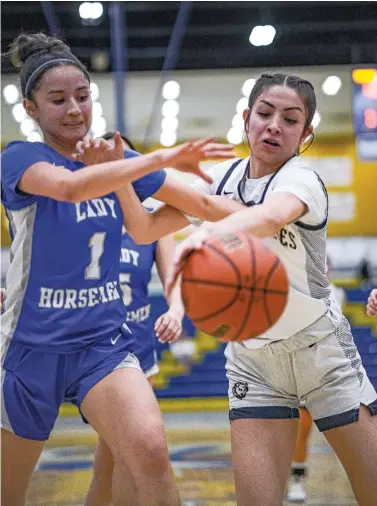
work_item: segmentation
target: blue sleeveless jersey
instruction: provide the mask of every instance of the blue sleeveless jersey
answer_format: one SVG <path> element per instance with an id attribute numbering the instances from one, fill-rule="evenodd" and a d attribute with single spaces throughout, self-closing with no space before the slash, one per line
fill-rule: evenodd
<path id="1" fill-rule="evenodd" d="M 127 325 L 136 339 L 136 349 L 135 353 L 138 357 L 138 349 L 154 348 L 154 332 L 154 322 L 151 316 L 151 307 L 148 294 L 148 286 L 151 279 L 153 263 L 155 262 L 157 242 L 145 245 L 137 245 L 127 233 L 122 235 L 120 270 L 120 285 L 123 295 L 123 300 L 127 310 Z"/>
<path id="2" fill-rule="evenodd" d="M 11 264 L 7 275 L 5 311 L 1 317 L 2 338 L 8 340 L 12 338 L 40 351 L 69 352 L 76 351 L 91 345 L 105 333 L 120 328 L 126 317 L 126 313 L 119 287 L 119 254 L 121 247 L 122 213 L 119 203 L 114 193 L 98 198 L 74 204 L 25 193 L 19 190 L 17 186 L 25 170 L 33 164 L 43 161 L 75 171 L 83 167 L 82 163 L 66 159 L 45 144 L 16 141 L 8 144 L 1 156 L 2 170 L 2 180 L 1 187 L 2 199 L 9 221 L 12 239 L 11 252 Z M 141 201 L 154 194 L 165 181 L 165 171 L 158 171 L 135 182 L 133 186 Z M 125 158 L 139 156 L 134 151 L 125 151 Z"/>

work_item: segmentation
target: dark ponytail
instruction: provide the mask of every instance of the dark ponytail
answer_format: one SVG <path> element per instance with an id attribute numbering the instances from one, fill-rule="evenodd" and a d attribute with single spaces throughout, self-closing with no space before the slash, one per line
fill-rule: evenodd
<path id="1" fill-rule="evenodd" d="M 45 71 L 53 67 L 61 65 L 74 65 L 79 68 L 90 82 L 90 77 L 85 67 L 72 53 L 68 45 L 56 38 L 48 36 L 42 33 L 27 34 L 21 33 L 12 43 L 8 52 L 12 63 L 15 67 L 20 69 L 20 81 L 22 94 L 25 98 L 32 99 L 32 95 Z"/>

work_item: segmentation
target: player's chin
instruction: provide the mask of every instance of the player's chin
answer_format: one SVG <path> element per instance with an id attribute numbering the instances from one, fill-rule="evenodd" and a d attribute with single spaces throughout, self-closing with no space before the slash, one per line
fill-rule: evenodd
<path id="1" fill-rule="evenodd" d="M 80 141 L 84 138 L 87 133 L 89 129 L 88 128 L 85 124 L 81 124 L 74 127 L 68 126 L 64 126 L 63 129 L 62 133 L 65 139 L 71 143 L 71 142 L 75 142 L 76 143 Z"/>

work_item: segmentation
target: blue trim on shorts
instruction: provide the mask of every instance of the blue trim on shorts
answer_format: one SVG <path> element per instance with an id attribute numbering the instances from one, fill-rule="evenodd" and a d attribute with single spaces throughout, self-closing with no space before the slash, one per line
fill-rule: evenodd
<path id="1" fill-rule="evenodd" d="M 229 412 L 229 418 L 230 422 L 237 419 L 251 419 L 255 418 L 262 419 L 294 419 L 299 418 L 299 410 L 296 408 L 292 408 L 284 406 L 270 406 L 262 407 L 248 407 L 231 409 Z"/>
<path id="2" fill-rule="evenodd" d="M 356 408 L 336 415 L 328 416 L 314 421 L 319 431 L 322 432 L 339 427 L 354 423 L 359 420 L 359 408 Z M 371 416 L 377 416 L 377 399 L 370 404 L 366 406 L 370 412 Z"/>

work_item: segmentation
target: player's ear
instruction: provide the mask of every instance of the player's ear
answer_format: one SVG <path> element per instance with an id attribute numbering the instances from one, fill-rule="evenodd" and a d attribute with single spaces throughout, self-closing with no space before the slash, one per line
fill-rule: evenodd
<path id="1" fill-rule="evenodd" d="M 300 140 L 300 147 L 305 141 L 305 140 L 313 134 L 313 125 L 309 125 L 308 127 L 304 129 L 302 136 Z"/>
<path id="2" fill-rule="evenodd" d="M 250 109 L 246 109 L 243 111 L 243 115 L 244 125 L 246 133 L 250 132 L 249 131 L 249 123 L 250 113 L 251 113 Z"/>
<path id="3" fill-rule="evenodd" d="M 26 98 L 24 98 L 23 101 L 23 106 L 28 116 L 35 120 L 39 119 L 38 118 L 37 112 L 37 108 L 34 102 Z"/>

